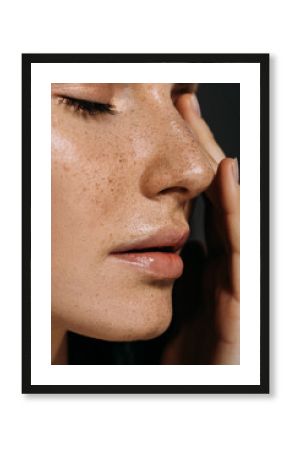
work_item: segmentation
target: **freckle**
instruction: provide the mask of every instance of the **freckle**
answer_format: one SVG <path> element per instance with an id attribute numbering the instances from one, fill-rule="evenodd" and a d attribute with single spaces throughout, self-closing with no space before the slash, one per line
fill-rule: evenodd
<path id="1" fill-rule="evenodd" d="M 82 191 L 85 192 L 87 191 L 87 187 L 83 187 Z"/>
<path id="2" fill-rule="evenodd" d="M 70 171 L 70 169 L 68 165 L 64 164 L 63 168 L 66 172 Z"/>

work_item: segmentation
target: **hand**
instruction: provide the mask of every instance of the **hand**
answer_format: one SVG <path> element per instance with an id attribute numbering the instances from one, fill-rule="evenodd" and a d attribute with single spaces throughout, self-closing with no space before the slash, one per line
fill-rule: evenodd
<path id="1" fill-rule="evenodd" d="M 240 303 L 240 267 L 239 263 L 240 243 L 240 216 L 239 212 L 240 198 L 238 179 L 238 168 L 235 160 L 226 157 L 216 142 L 208 126 L 200 116 L 197 99 L 194 95 L 186 94 L 179 99 L 176 107 L 191 129 L 192 133 L 207 157 L 215 172 L 215 176 L 212 183 L 204 194 L 206 207 L 205 226 L 207 249 L 196 243 L 192 243 L 185 247 L 182 255 L 185 264 L 184 275 L 175 283 L 176 315 L 177 331 L 166 347 L 160 364 L 239 364 L 240 348 Z"/>

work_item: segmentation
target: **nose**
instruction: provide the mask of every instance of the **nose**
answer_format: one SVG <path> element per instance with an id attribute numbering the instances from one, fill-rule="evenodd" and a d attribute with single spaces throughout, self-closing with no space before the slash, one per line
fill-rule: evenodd
<path id="1" fill-rule="evenodd" d="M 206 190 L 213 180 L 214 174 L 210 160 L 205 151 L 196 140 L 188 125 L 181 116 L 176 109 L 172 105 L 172 109 L 168 112 L 158 110 L 151 112 L 152 126 L 150 130 L 150 136 L 151 148 L 146 161 L 141 179 L 141 190 L 146 197 L 155 199 L 164 195 L 176 197 L 182 203 L 197 196 L 202 192 Z"/>

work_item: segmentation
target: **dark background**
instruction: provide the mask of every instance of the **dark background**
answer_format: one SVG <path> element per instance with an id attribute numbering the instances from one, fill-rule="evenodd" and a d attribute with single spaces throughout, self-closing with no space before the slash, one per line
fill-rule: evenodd
<path id="1" fill-rule="evenodd" d="M 236 83 L 230 84 L 215 83 L 211 84 L 200 84 L 199 86 L 197 95 L 200 103 L 202 116 L 209 125 L 218 143 L 228 157 L 239 157 L 240 141 L 240 85 Z"/>
<path id="2" fill-rule="evenodd" d="M 160 364 L 160 355 L 164 346 L 175 330 L 176 325 L 174 319 L 175 315 L 173 311 L 173 320 L 167 331 L 160 337 L 147 341 L 138 341 L 129 343 L 123 342 L 108 342 L 84 337 L 71 332 L 68 333 L 69 356 L 69 364 L 85 365 L 120 364 Z M 240 157 L 240 84 L 235 84 L 213 83 L 211 84 L 199 84 L 197 95 L 200 103 L 202 115 L 210 127 L 218 143 L 228 157 Z M 190 240 L 203 239 L 203 202 L 201 198 L 197 201 L 197 207 L 190 223 L 192 232 Z M 173 295 L 173 310 L 174 312 L 174 293 Z"/>

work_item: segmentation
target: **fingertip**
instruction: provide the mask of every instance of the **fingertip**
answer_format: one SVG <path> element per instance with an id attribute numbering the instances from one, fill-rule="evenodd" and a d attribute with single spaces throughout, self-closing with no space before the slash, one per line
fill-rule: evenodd
<path id="1" fill-rule="evenodd" d="M 238 168 L 236 158 L 224 158 L 219 165 L 217 173 L 217 180 L 218 188 L 220 195 L 221 201 L 223 208 L 229 212 L 235 212 L 238 202 L 239 193 L 238 174 Z"/>
<path id="2" fill-rule="evenodd" d="M 196 113 L 200 118 L 201 116 L 201 111 L 199 102 L 197 97 L 195 93 L 192 93 L 190 97 L 191 107 L 194 113 Z"/>
<path id="3" fill-rule="evenodd" d="M 190 122 L 188 123 L 192 124 L 192 120 L 197 117 L 201 117 L 201 113 L 199 103 L 197 98 L 195 94 L 193 93 L 187 93 L 180 96 L 179 96 L 175 102 L 175 106 L 178 111 L 185 121 Z"/>
<path id="4" fill-rule="evenodd" d="M 235 159 L 223 157 L 218 163 L 215 175 L 211 184 L 207 191 L 207 195 L 213 204 L 219 207 L 223 208 L 224 203 L 228 204 L 229 200 L 235 192 L 237 187 L 236 176 L 236 164 Z"/>
<path id="5" fill-rule="evenodd" d="M 237 176 L 235 172 L 237 170 L 236 168 L 236 164 L 235 159 L 237 158 L 232 158 L 224 157 L 224 158 L 220 160 L 217 170 L 217 176 L 223 178 L 227 178 L 231 177 L 235 182 L 236 180 L 236 176 Z"/>
<path id="6" fill-rule="evenodd" d="M 238 159 L 236 158 L 234 158 L 232 165 L 233 176 L 235 181 L 238 186 L 239 184 L 239 168 Z"/>
<path id="7" fill-rule="evenodd" d="M 220 163 L 218 169 L 221 173 L 221 176 L 226 177 L 231 177 L 232 181 L 237 185 L 239 185 L 239 168 L 238 159 L 236 158 L 224 158 Z"/>

